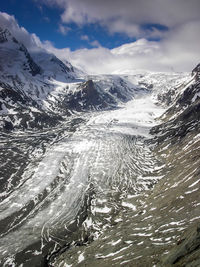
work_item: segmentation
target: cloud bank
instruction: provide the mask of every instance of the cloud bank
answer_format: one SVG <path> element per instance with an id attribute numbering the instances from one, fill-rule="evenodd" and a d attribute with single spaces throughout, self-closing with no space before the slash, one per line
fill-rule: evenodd
<path id="1" fill-rule="evenodd" d="M 88 49 L 80 49 L 75 51 L 71 51 L 70 48 L 58 49 L 53 46 L 53 44 L 48 41 L 43 42 L 34 34 L 30 34 L 22 27 L 20 27 L 14 17 L 0 11 L 0 26 L 9 29 L 13 35 L 27 47 L 31 52 L 40 49 L 44 49 L 54 54 L 61 59 L 70 61 L 75 66 L 82 69 L 90 74 L 115 73 L 125 73 L 129 71 L 141 70 L 160 71 L 190 71 L 200 60 L 200 51 L 199 47 L 200 41 L 200 20 L 186 21 L 171 28 L 159 42 L 154 41 L 150 41 L 144 38 L 139 38 L 137 41 L 117 47 L 113 49 L 108 49 L 97 44 L 93 44 L 99 47 Z M 61 4 L 67 1 L 56 0 Z M 89 39 L 85 35 L 79 38 Z"/>
<path id="2" fill-rule="evenodd" d="M 63 9 L 61 17 L 63 23 L 68 23 L 73 22 L 82 25 L 89 23 L 99 23 L 107 28 L 110 32 L 114 33 L 118 32 L 126 34 L 131 37 L 136 37 L 153 36 L 160 35 L 161 31 L 153 27 L 150 29 L 144 29 L 143 25 L 148 24 L 160 24 L 170 28 L 193 21 L 199 20 L 200 18 L 199 12 L 200 8 L 200 0 L 122 0 L 56 0 L 39 0 L 51 6 L 56 5 Z"/>
<path id="3" fill-rule="evenodd" d="M 165 38 L 158 42 L 154 41 L 149 41 L 143 38 L 131 43 L 122 45 L 113 49 L 108 49 L 104 47 L 100 47 L 91 49 L 80 49 L 72 52 L 69 48 L 60 50 L 53 47 L 51 43 L 46 44 L 46 49 L 56 54 L 60 58 L 68 59 L 71 63 L 87 72 L 91 74 L 114 73 L 120 73 L 133 72 L 138 69 L 142 70 L 159 71 L 190 71 L 194 66 L 200 62 L 200 50 L 199 46 L 200 42 L 200 21 L 195 22 L 190 22 L 173 29 L 166 34 Z"/>

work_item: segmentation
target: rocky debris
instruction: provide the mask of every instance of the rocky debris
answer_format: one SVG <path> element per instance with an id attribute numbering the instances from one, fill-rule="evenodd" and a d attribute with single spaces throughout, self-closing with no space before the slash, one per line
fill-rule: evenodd
<path id="1" fill-rule="evenodd" d="M 200 223 L 190 229 L 182 236 L 181 237 L 181 238 L 173 248 L 161 261 L 161 266 L 165 267 L 169 266 L 182 267 L 180 266 L 191 267 L 200 266 Z"/>

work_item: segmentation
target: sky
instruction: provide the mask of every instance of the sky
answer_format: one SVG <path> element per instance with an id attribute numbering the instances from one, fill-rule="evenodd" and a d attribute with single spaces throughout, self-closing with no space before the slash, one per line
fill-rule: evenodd
<path id="1" fill-rule="evenodd" d="M 128 73 L 138 70 L 161 71 L 190 71 L 200 60 L 200 0 L 194 0 L 94 0 L 8 0 L 4 1 L 0 1 L 0 26 L 8 28 L 19 40 L 25 44 L 30 51 L 37 48 L 45 49 L 54 54 L 63 60 L 67 60 L 77 67 L 82 69 L 90 74 L 113 73 Z"/>

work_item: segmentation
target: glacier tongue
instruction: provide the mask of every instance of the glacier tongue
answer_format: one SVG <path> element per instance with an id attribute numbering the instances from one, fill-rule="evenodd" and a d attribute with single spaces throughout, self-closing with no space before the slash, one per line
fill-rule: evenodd
<path id="1" fill-rule="evenodd" d="M 68 229 L 74 225 L 73 220 L 76 220 L 76 227 L 84 220 L 85 230 L 92 228 L 94 238 L 98 236 L 100 232 L 111 224 L 121 207 L 130 208 L 130 204 L 122 201 L 125 197 L 131 196 L 146 189 L 156 182 L 156 177 L 152 178 L 152 173 L 157 172 L 157 179 L 159 179 L 159 172 L 154 169 L 158 163 L 145 143 L 146 139 L 150 137 L 149 130 L 155 123 L 155 118 L 163 113 L 163 109 L 156 105 L 149 93 L 141 98 L 137 98 L 115 110 L 88 113 L 83 118 L 87 123 L 78 122 L 74 132 L 70 132 L 70 126 L 65 130 L 50 132 L 38 133 L 38 143 L 30 153 L 36 156 L 30 158 L 22 176 L 22 182 L 18 181 L 18 186 L 11 188 L 15 177 L 11 178 L 6 189 L 9 195 L 1 195 L 4 199 L 0 205 L 2 211 L 0 225 L 9 220 L 7 227 L 1 227 L 1 249 L 3 257 L 8 259 L 17 252 L 16 259 L 20 262 L 19 257 L 23 261 L 23 254 L 28 249 L 29 260 L 36 258 L 40 260 L 42 251 L 47 254 L 49 244 L 63 245 L 70 237 Z M 50 146 L 42 141 L 43 136 L 62 134 L 61 139 L 53 142 Z M 34 136 L 27 135 L 25 139 L 33 141 Z M 37 155 L 41 143 L 44 149 Z M 79 213 L 83 209 L 85 209 L 83 218 Z M 92 199 L 86 205 L 85 201 L 88 197 Z M 10 139 L 10 145 L 18 140 Z M 2 137 L 1 142 L 6 142 Z"/>

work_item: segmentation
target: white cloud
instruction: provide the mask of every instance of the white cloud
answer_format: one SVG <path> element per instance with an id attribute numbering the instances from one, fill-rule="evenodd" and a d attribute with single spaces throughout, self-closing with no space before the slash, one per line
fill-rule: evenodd
<path id="1" fill-rule="evenodd" d="M 85 41 L 89 41 L 89 39 L 88 35 L 82 35 L 80 38 L 80 39 Z"/>
<path id="2" fill-rule="evenodd" d="M 124 33 L 130 36 L 145 37 L 147 32 L 140 26 L 146 24 L 161 24 L 170 28 L 195 20 L 199 20 L 200 0 L 125 0 L 85 0 L 41 0 L 48 5 L 58 4 L 57 5 L 64 10 L 61 17 L 63 22 L 68 23 L 73 22 L 80 24 L 92 23 L 97 22 L 107 27 L 111 33 L 117 32 Z M 153 29 L 147 33 L 150 34 L 156 34 Z"/>
<path id="3" fill-rule="evenodd" d="M 101 45 L 98 40 L 96 40 L 90 41 L 90 39 L 88 35 L 83 35 L 79 38 L 82 39 L 80 40 L 87 41 L 87 43 L 91 45 L 93 47 L 101 47 Z"/>
<path id="4" fill-rule="evenodd" d="M 47 41 L 43 42 L 34 34 L 29 34 L 23 27 L 19 27 L 14 17 L 0 11 L 0 26 L 8 28 L 17 39 L 23 43 L 30 50 L 45 49 L 54 54 L 61 59 L 68 60 L 75 66 L 81 68 L 87 72 L 95 74 L 102 73 L 115 73 L 120 72 L 122 73 L 127 70 L 135 70 L 140 69 L 158 71 L 170 71 L 173 69 L 177 71 L 191 71 L 194 66 L 200 61 L 200 51 L 199 47 L 200 39 L 200 21 L 191 21 L 172 28 L 171 30 L 166 33 L 161 42 L 149 41 L 143 38 L 129 44 L 125 44 L 119 47 L 112 49 L 108 49 L 101 46 L 90 49 L 80 49 L 72 52 L 69 48 L 60 49 L 56 49 L 51 42 Z M 96 41 L 94 45 L 99 45 Z M 84 39 L 88 39 L 85 36 Z"/>
<path id="5" fill-rule="evenodd" d="M 200 50 L 198 49 L 199 37 L 195 38 L 189 45 L 181 38 L 182 34 L 178 31 L 171 34 L 170 39 L 166 39 L 161 42 L 153 42 L 145 39 L 141 39 L 135 42 L 118 47 L 111 50 L 103 47 L 88 49 L 80 49 L 72 52 L 70 49 L 61 49 L 63 50 L 56 49 L 51 45 L 46 48 L 56 54 L 59 58 L 69 60 L 74 66 L 78 67 L 91 74 L 114 73 L 118 73 L 133 72 L 138 69 L 142 70 L 159 71 L 191 71 L 194 66 L 200 62 Z M 186 37 L 187 35 L 186 29 L 180 29 L 180 31 L 185 31 Z"/>
<path id="6" fill-rule="evenodd" d="M 91 46 L 96 47 L 101 47 L 101 45 L 98 40 L 93 40 L 95 41 L 91 41 L 90 44 Z"/>
<path id="7" fill-rule="evenodd" d="M 58 30 L 62 35 L 67 35 L 68 33 L 71 29 L 70 27 L 62 25 L 63 24 L 60 24 Z"/>

